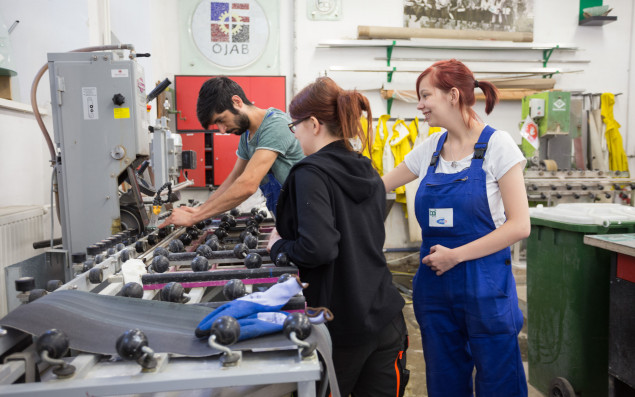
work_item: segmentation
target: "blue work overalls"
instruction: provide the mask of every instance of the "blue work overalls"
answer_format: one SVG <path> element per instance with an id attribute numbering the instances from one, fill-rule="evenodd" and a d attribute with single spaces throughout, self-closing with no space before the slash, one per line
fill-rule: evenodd
<path id="1" fill-rule="evenodd" d="M 483 397 L 505 396 L 527 396 L 527 386 L 517 338 L 523 323 L 522 313 L 519 309 L 515 284 L 511 269 L 510 249 L 506 248 L 485 257 L 460 263 L 439 277 L 427 266 L 421 263 L 413 282 L 413 304 L 416 317 L 421 329 L 429 397 L 461 397 L 473 395 L 472 372 L 476 365 L 476 395 Z M 432 246 L 439 244 L 448 248 L 456 248 L 486 235 L 495 230 L 486 192 L 486 174 L 482 167 L 484 154 L 494 129 L 486 125 L 478 140 L 470 167 L 454 174 L 435 173 L 440 152 L 447 136 L 447 132 L 440 138 L 427 172 L 416 194 L 415 212 L 422 229 L 421 259 L 429 254 Z"/>

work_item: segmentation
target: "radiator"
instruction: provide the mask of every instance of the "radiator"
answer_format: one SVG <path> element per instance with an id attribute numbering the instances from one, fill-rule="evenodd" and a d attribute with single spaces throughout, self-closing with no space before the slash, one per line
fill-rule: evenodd
<path id="1" fill-rule="evenodd" d="M 0 207 L 0 318 L 7 314 L 7 288 L 5 284 L 5 269 L 6 267 L 34 256 L 42 252 L 42 249 L 36 250 L 32 247 L 33 242 L 44 240 L 44 221 L 46 210 L 41 206 L 11 206 L 7 207 Z M 10 288 L 11 294 L 15 289 Z"/>

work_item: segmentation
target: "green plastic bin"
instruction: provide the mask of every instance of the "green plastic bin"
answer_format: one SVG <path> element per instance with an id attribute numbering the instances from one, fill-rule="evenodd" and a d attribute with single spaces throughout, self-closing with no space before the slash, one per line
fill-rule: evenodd
<path id="1" fill-rule="evenodd" d="M 588 234 L 614 234 L 635 232 L 635 208 L 616 204 L 581 204 L 561 204 L 555 207 L 530 209 L 531 233 L 527 242 L 527 283 L 529 383 L 547 396 L 608 397 L 608 333 L 610 252 L 583 244 L 583 235 Z"/>

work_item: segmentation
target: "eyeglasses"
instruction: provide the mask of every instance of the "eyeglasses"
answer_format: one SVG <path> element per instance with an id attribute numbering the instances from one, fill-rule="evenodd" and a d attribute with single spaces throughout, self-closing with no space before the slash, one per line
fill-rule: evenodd
<path id="1" fill-rule="evenodd" d="M 288 126 L 291 132 L 295 134 L 296 130 L 296 126 L 302 122 L 307 120 L 311 118 L 311 116 L 309 116 L 295 121 L 288 124 Z"/>

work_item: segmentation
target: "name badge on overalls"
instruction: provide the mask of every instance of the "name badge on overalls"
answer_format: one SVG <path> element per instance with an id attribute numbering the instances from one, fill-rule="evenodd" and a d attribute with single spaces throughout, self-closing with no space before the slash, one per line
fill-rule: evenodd
<path id="1" fill-rule="evenodd" d="M 453 208 L 429 208 L 429 227 L 453 227 Z"/>

